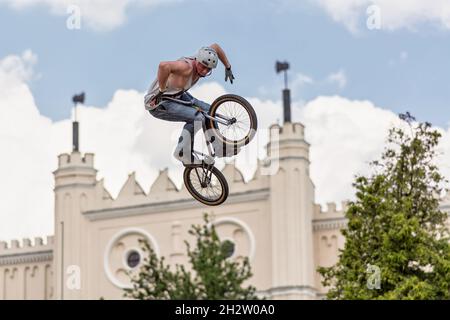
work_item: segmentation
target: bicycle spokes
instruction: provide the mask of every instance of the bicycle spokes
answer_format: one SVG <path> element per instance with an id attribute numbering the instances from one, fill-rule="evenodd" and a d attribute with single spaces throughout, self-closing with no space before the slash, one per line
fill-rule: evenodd
<path id="1" fill-rule="evenodd" d="M 192 186 L 198 194 L 207 199 L 213 201 L 221 197 L 223 192 L 221 183 L 208 167 L 197 167 L 190 171 L 190 178 Z"/>
<path id="2" fill-rule="evenodd" d="M 239 141 L 245 138 L 249 133 L 251 129 L 251 122 L 250 117 L 245 107 L 240 104 L 236 102 L 231 101 L 227 101 L 219 106 L 215 116 L 224 119 L 227 123 L 226 125 L 221 122 L 217 122 L 217 127 L 220 133 L 228 140 L 235 141 Z"/>

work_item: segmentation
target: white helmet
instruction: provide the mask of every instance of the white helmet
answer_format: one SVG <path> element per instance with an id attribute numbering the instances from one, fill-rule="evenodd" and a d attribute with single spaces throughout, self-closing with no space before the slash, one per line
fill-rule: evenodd
<path id="1" fill-rule="evenodd" d="M 218 61 L 218 56 L 215 50 L 209 47 L 203 47 L 201 48 L 200 48 L 196 56 L 196 60 L 208 68 L 212 69 L 217 67 Z"/>

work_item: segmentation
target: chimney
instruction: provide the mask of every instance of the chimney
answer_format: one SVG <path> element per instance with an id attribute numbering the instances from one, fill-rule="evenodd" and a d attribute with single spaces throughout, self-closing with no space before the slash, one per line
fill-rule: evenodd
<path id="1" fill-rule="evenodd" d="M 290 91 L 288 88 L 287 70 L 289 69 L 289 63 L 287 62 L 281 62 L 277 61 L 276 64 L 276 71 L 277 73 L 284 72 L 284 76 L 285 88 L 282 95 L 283 97 L 283 115 L 284 123 L 290 123 L 291 121 L 291 104 Z"/>
<path id="2" fill-rule="evenodd" d="M 77 120 L 77 104 L 79 103 L 84 104 L 85 98 L 85 93 L 84 92 L 76 96 L 75 94 L 72 99 L 72 100 L 75 106 L 74 114 L 75 112 L 74 119 L 72 129 L 73 142 L 72 144 L 74 153 L 75 152 L 79 152 L 79 124 Z"/>

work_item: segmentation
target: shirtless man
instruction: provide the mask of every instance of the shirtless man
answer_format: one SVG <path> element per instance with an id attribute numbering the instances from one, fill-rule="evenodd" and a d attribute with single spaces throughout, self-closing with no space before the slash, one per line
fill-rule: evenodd
<path id="1" fill-rule="evenodd" d="M 173 155 L 186 166 L 193 164 L 193 158 L 192 151 L 194 143 L 194 137 L 198 130 L 204 126 L 205 118 L 201 113 L 197 113 L 196 109 L 171 101 L 161 99 L 165 96 L 169 96 L 184 101 L 194 101 L 195 105 L 209 112 L 210 105 L 202 101 L 197 100 L 187 92 L 198 80 L 211 74 L 212 69 L 216 68 L 219 59 L 225 67 L 225 81 L 229 80 L 233 84 L 234 76 L 231 70 L 231 66 L 227 58 L 225 53 L 218 44 L 213 44 L 208 47 L 201 47 L 195 56 L 181 58 L 176 61 L 167 61 L 159 63 L 158 75 L 148 90 L 144 100 L 146 110 L 148 110 L 152 116 L 163 120 L 181 122 L 186 122 Z"/>

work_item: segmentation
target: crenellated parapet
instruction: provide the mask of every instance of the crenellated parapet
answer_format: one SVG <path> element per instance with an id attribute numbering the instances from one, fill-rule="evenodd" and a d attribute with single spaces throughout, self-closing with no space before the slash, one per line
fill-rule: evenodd
<path id="1" fill-rule="evenodd" d="M 59 155 L 58 160 L 58 168 L 62 168 L 71 166 L 75 166 L 88 167 L 93 168 L 94 166 L 94 154 L 92 153 L 85 153 L 84 157 L 80 152 L 79 152 L 72 152 L 71 154 L 67 154 L 67 153 Z"/>
<path id="2" fill-rule="evenodd" d="M 193 199 L 183 184 L 179 190 L 170 177 L 168 168 L 159 171 L 158 175 L 152 184 L 147 194 L 137 180 L 135 172 L 130 173 L 116 198 L 112 198 L 110 194 L 104 186 L 103 180 L 97 182 L 94 191 L 95 203 L 98 203 L 90 208 L 96 210 L 103 208 L 110 208 L 127 206 L 141 204 L 149 204 L 155 202 L 173 201 L 187 199 Z M 230 195 L 268 188 L 270 176 L 264 171 L 265 165 L 263 160 L 258 160 L 257 167 L 253 176 L 248 182 L 245 181 L 242 172 L 236 167 L 235 162 L 227 164 L 221 171 L 227 179 L 230 190 Z"/>
<path id="3" fill-rule="evenodd" d="M 270 131 L 270 140 L 272 140 L 276 137 L 274 134 L 282 135 L 284 139 L 305 139 L 304 132 L 305 134 L 305 128 L 303 124 L 298 122 L 293 122 L 295 123 L 286 122 L 288 123 L 284 123 L 281 127 L 279 124 L 274 124 L 269 127 Z"/>
<path id="4" fill-rule="evenodd" d="M 129 204 L 131 202 L 140 202 L 145 201 L 146 195 L 143 189 L 136 180 L 135 172 L 129 173 L 129 175 L 127 180 L 121 189 L 115 201 L 115 205 L 120 205 L 121 203 L 125 204 Z"/>
<path id="5" fill-rule="evenodd" d="M 35 251 L 44 251 L 53 249 L 54 241 L 54 236 L 47 236 L 45 243 L 43 238 L 39 237 L 35 237 L 33 241 L 29 238 L 25 238 L 20 241 L 18 240 L 12 240 L 8 242 L 0 241 L 0 255 L 7 254 L 26 252 Z"/>
<path id="6" fill-rule="evenodd" d="M 348 201 L 344 201 L 340 203 L 340 209 L 337 209 L 337 204 L 332 202 L 328 203 L 325 210 L 323 210 L 320 204 L 315 204 L 314 208 L 313 227 L 315 231 L 319 230 L 340 229 L 346 226 L 346 222 L 345 213 L 348 207 Z"/>
<path id="7" fill-rule="evenodd" d="M 293 123 L 287 122 L 281 126 L 277 124 L 270 126 L 269 131 L 269 142 L 266 147 L 268 156 L 272 161 L 275 160 L 302 159 L 309 162 L 309 143 L 306 142 L 304 132 L 304 125 L 300 123 Z"/>
<path id="8" fill-rule="evenodd" d="M 48 236 L 44 244 L 43 238 L 37 237 L 32 240 L 27 238 L 20 240 L 12 240 L 9 242 L 0 241 L 0 265 L 6 265 L 35 262 L 51 261 L 53 256 L 54 242 L 54 236 Z"/>
<path id="9" fill-rule="evenodd" d="M 343 216 L 345 212 L 348 207 L 349 202 L 347 201 L 344 201 L 340 202 L 340 209 L 337 209 L 338 206 L 337 203 L 331 202 L 326 203 L 325 211 L 320 204 L 315 204 L 315 216 L 324 217 L 334 216 L 338 215 L 339 216 Z"/>
<path id="10" fill-rule="evenodd" d="M 70 154 L 61 154 L 58 158 L 58 168 L 53 172 L 55 179 L 55 190 L 63 188 L 80 186 L 85 187 L 93 187 L 96 182 L 96 177 L 97 171 L 94 167 L 94 155 L 91 153 L 86 153 L 83 157 L 80 152 L 73 152 Z"/>
<path id="11" fill-rule="evenodd" d="M 154 194 L 159 194 L 169 192 L 177 192 L 178 190 L 174 182 L 170 179 L 169 174 L 168 168 L 159 171 L 158 177 L 156 179 L 153 183 L 150 189 L 149 194 L 149 195 Z"/>

